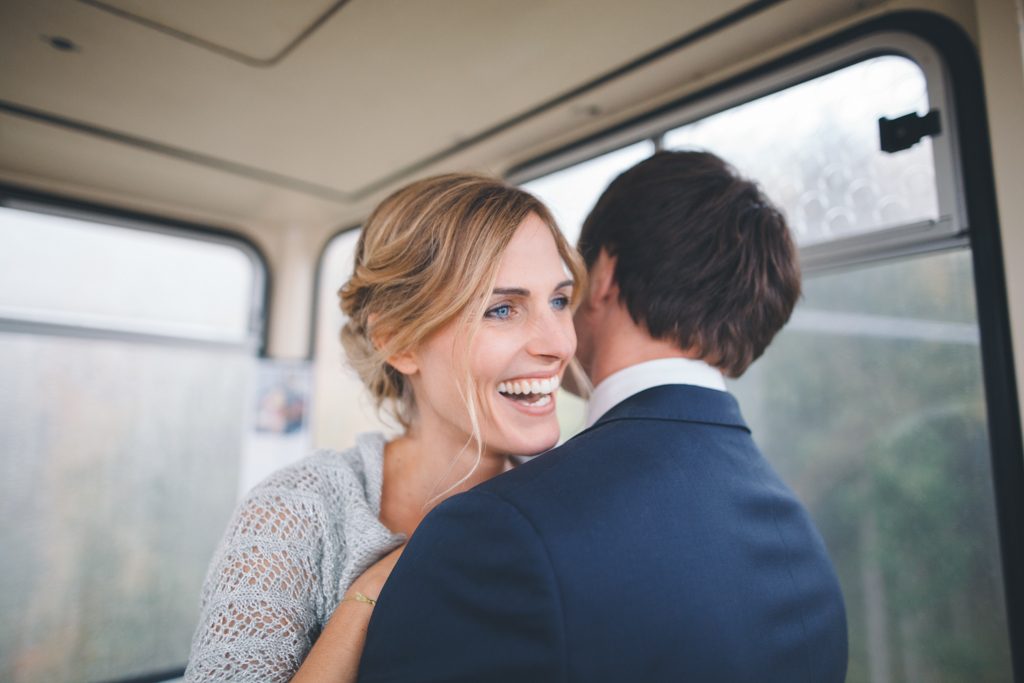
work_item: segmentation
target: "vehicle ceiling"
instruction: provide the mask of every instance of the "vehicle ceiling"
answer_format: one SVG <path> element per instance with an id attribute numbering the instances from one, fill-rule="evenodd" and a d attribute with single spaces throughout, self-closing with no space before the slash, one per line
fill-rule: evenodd
<path id="1" fill-rule="evenodd" d="M 815 33 L 884 9 L 884 4 L 850 0 L 791 0 L 751 3 L 747 0 L 427 0 L 197 0 L 1 0 L 0 15 L 0 181 L 261 234 L 297 224 L 326 234 L 361 220 L 384 193 L 417 176 L 462 168 L 497 172 L 766 59 Z M 476 136 L 745 7 L 750 16 L 651 63 L 478 141 Z M 72 41 L 70 51 L 53 47 L 54 36 Z"/>

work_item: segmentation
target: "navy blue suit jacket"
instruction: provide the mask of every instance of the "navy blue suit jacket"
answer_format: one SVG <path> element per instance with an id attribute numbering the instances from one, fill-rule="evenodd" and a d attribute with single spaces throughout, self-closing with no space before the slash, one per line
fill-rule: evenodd
<path id="1" fill-rule="evenodd" d="M 667 385 L 646 390 L 617 405 L 589 429 L 549 453 L 442 503 L 423 520 L 386 584 L 372 616 L 360 670 L 360 681 L 558 681 L 843 682 L 847 664 L 847 633 L 843 599 L 830 558 L 808 513 L 756 448 L 734 398 L 727 393 L 688 385 Z"/>

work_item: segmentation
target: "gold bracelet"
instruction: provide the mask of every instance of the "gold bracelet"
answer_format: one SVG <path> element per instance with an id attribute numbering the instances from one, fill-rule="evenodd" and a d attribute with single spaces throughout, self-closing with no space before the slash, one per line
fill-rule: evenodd
<path id="1" fill-rule="evenodd" d="M 343 598 L 341 602 L 348 601 L 357 601 L 365 603 L 375 607 L 377 601 L 369 598 L 368 598 L 360 592 L 356 592 L 356 597 Z"/>

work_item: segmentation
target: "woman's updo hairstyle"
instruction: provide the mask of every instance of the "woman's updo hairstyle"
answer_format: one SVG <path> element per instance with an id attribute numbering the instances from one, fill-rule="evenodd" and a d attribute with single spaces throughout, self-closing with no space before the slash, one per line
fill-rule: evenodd
<path id="1" fill-rule="evenodd" d="M 574 302 L 587 274 L 578 253 L 566 242 L 547 208 L 533 196 L 496 178 L 473 174 L 448 174 L 417 181 L 391 194 L 374 210 L 363 227 L 356 247 L 353 277 L 340 289 L 341 309 L 349 317 L 340 334 L 348 360 L 376 400 L 378 408 L 389 407 L 403 427 L 409 428 L 416 406 L 407 377 L 385 362 L 391 355 L 408 351 L 466 311 L 471 324 L 470 340 L 482 317 L 504 252 L 518 227 L 533 212 L 551 229 L 559 252 L 574 279 Z M 471 391 L 466 397 L 472 420 L 476 426 L 476 410 Z"/>

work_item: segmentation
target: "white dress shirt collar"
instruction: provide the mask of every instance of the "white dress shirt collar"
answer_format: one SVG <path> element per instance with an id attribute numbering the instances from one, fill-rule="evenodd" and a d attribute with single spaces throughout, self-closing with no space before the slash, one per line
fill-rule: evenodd
<path id="1" fill-rule="evenodd" d="M 603 380 L 594 390 L 589 402 L 586 425 L 588 429 L 609 410 L 619 403 L 640 392 L 653 387 L 672 384 L 689 384 L 722 391 L 727 390 L 721 371 L 701 360 L 682 358 L 664 358 L 636 364 L 614 373 Z"/>

